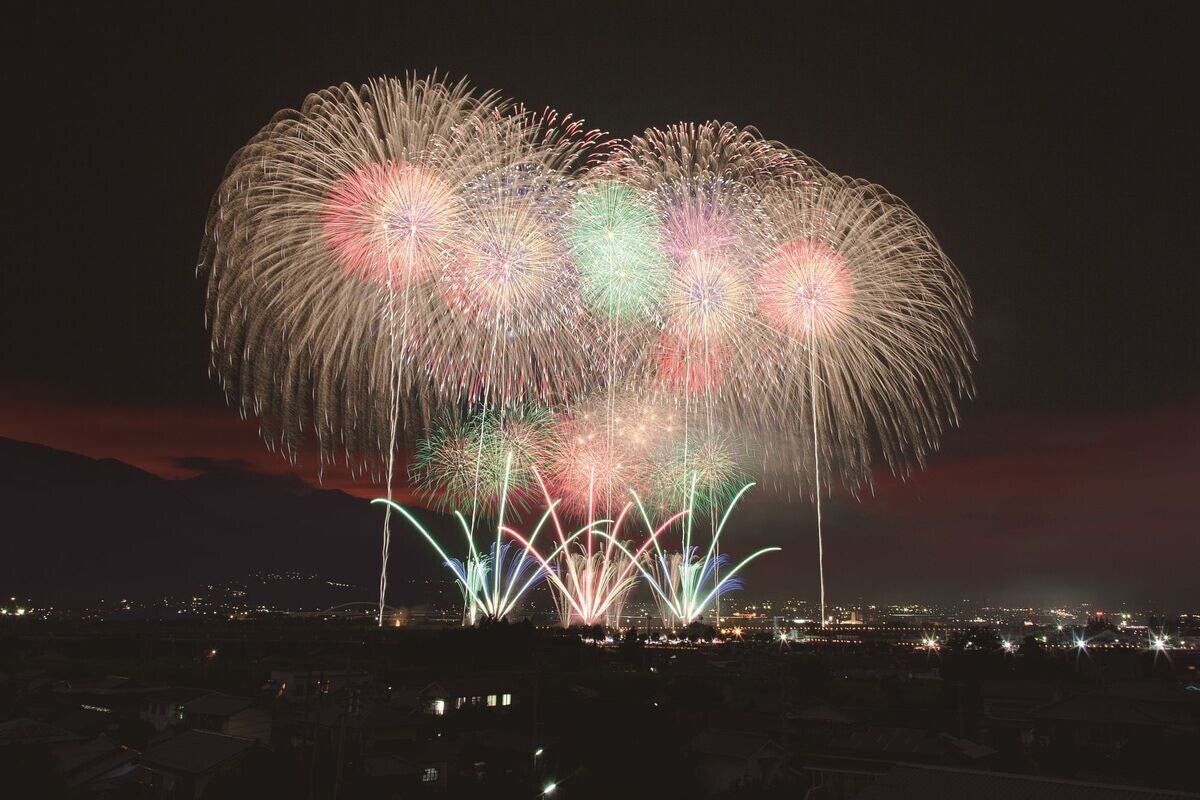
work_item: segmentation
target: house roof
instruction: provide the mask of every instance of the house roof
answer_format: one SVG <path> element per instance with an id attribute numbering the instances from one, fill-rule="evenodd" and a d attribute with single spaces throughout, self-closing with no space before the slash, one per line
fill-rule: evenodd
<path id="1" fill-rule="evenodd" d="M 831 704 L 825 703 L 815 703 L 788 715 L 788 719 L 801 721 L 834 723 L 839 724 L 849 724 L 853 722 L 852 718 Z"/>
<path id="2" fill-rule="evenodd" d="M 167 703 L 185 703 L 203 696 L 212 694 L 211 690 L 187 687 L 166 686 L 157 688 L 147 693 L 142 702 L 148 703 L 152 702 Z"/>
<path id="3" fill-rule="evenodd" d="M 190 774 L 202 774 L 214 769 L 224 763 L 248 752 L 255 747 L 255 740 L 198 730 L 190 730 L 149 749 L 139 759 L 142 764 Z"/>
<path id="4" fill-rule="evenodd" d="M 514 683 L 511 677 L 507 675 L 484 675 L 454 678 L 456 679 L 435 681 L 428 684 L 419 692 L 419 696 L 443 695 L 449 697 L 486 695 L 512 691 Z"/>
<path id="5" fill-rule="evenodd" d="M 204 716 L 228 717 L 254 705 L 254 700 L 247 698 L 218 694 L 207 694 L 187 702 L 184 706 L 186 712 Z"/>
<path id="6" fill-rule="evenodd" d="M 422 715 L 409 709 L 399 708 L 380 703 L 367 703 L 354 713 L 346 714 L 344 708 L 329 704 L 320 709 L 318 716 L 318 723 L 323 726 L 340 726 L 344 720 L 347 727 L 362 729 L 387 729 L 410 728 L 423 724 Z"/>
<path id="7" fill-rule="evenodd" d="M 53 753 L 57 769 L 69 786 L 79 786 L 96 779 L 105 777 L 128 767 L 136 757 L 136 753 L 122 746 L 107 736 L 100 735 L 88 741 L 60 743 L 54 746 Z"/>
<path id="8" fill-rule="evenodd" d="M 921 730 L 893 727 L 873 726 L 862 732 L 854 732 L 831 742 L 832 748 L 862 752 L 930 756 L 944 756 L 948 753 L 946 746 L 934 737 Z"/>
<path id="9" fill-rule="evenodd" d="M 739 759 L 750 759 L 766 748 L 779 749 L 769 737 L 753 733 L 714 728 L 709 728 L 697 735 L 690 743 L 690 748 L 693 752 Z"/>
<path id="10" fill-rule="evenodd" d="M 384 754 L 382 755 L 367 755 L 364 760 L 364 773 L 373 778 L 390 778 L 415 775 L 420 771 L 406 760 L 395 755 Z"/>
<path id="11" fill-rule="evenodd" d="M 1169 705 L 1200 712 L 1200 692 L 1190 691 L 1176 683 L 1142 681 L 1142 682 L 1129 681 L 1113 683 L 1108 692 L 1111 696 L 1129 698 L 1148 702 L 1160 707 Z"/>
<path id="12" fill-rule="evenodd" d="M 1200 798 L 1197 794 L 1137 787 L 1119 786 L 1009 774 L 915 765 L 898 765 L 882 775 L 863 792 L 855 796 L 855 800 L 957 800 L 962 797 L 977 800 L 1009 800 L 1016 797 L 1025 800 L 1177 800 L 1181 798 Z"/>
<path id="13" fill-rule="evenodd" d="M 78 734 L 60 727 L 36 720 L 27 718 L 15 718 L 0 723 L 0 744 L 27 744 L 77 741 L 83 738 Z"/>

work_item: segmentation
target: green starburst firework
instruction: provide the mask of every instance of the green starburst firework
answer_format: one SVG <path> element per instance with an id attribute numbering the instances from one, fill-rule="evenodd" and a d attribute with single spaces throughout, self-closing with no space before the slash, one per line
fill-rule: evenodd
<path id="1" fill-rule="evenodd" d="M 713 434 L 675 442 L 667 456 L 659 462 L 651 477 L 647 500 L 653 507 L 668 509 L 687 503 L 695 516 L 708 516 L 715 509 L 726 507 L 748 479 L 748 474 L 741 464 L 732 438 L 721 434 Z"/>
<path id="2" fill-rule="evenodd" d="M 577 198 L 570 216 L 568 235 L 580 277 L 581 291 L 585 301 L 594 312 L 622 322 L 642 321 L 653 318 L 663 306 L 669 286 L 670 275 L 662 244 L 659 223 L 654 208 L 645 194 L 621 182 L 605 181 L 583 190 Z"/>
<path id="3" fill-rule="evenodd" d="M 429 435 L 417 443 L 416 456 L 411 472 L 414 486 L 439 507 L 448 510 L 459 510 L 486 517 L 494 513 L 507 491 L 507 504 L 520 506 L 526 498 L 539 490 L 534 466 L 546 461 L 555 449 L 549 411 L 540 407 L 506 409 L 465 415 L 447 415 L 431 428 Z"/>

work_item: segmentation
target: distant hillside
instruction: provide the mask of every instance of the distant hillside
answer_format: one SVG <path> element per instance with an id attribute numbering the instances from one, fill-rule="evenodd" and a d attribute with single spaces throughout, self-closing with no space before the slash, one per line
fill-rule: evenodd
<path id="1" fill-rule="evenodd" d="M 256 571 L 298 571 L 356 585 L 349 599 L 372 600 L 377 591 L 382 510 L 340 491 L 313 488 L 294 476 L 271 476 L 240 470 L 210 472 L 188 480 L 165 480 L 114 459 L 97 459 L 0 437 L 0 591 L 61 604 L 185 594 L 208 582 L 241 577 Z M 428 546 L 400 522 L 393 520 L 389 599 L 398 603 L 427 602 L 432 585 L 441 590 L 449 588 L 444 571 Z M 418 511 L 432 530 L 453 534 L 452 519 L 432 512 Z"/>

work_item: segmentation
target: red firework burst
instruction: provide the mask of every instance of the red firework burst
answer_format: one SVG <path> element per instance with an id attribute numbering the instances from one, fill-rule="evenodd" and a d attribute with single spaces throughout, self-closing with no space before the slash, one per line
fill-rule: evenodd
<path id="1" fill-rule="evenodd" d="M 403 161 L 366 164 L 335 183 L 324 198 L 321 219 L 324 236 L 347 272 L 394 288 L 417 282 L 431 275 L 446 257 L 459 220 L 459 203 L 451 187 L 431 170 Z"/>
<path id="2" fill-rule="evenodd" d="M 835 331 L 849 318 L 855 292 L 851 273 L 843 257 L 827 245 L 807 239 L 795 239 L 784 244 L 764 263 L 757 293 L 757 306 L 764 318 L 774 327 L 803 339 L 813 336 L 817 337 Z"/>
<path id="3" fill-rule="evenodd" d="M 665 388 L 678 395 L 699 395 L 724 385 L 726 372 L 726 349 L 714 341 L 695 340 L 688 337 L 664 333 L 657 344 L 657 356 L 659 376 Z"/>

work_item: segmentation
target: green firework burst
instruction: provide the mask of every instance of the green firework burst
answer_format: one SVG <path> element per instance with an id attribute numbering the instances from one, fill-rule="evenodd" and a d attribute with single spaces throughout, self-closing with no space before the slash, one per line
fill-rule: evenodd
<path id="1" fill-rule="evenodd" d="M 577 198 L 570 216 L 568 235 L 580 277 L 581 291 L 585 301 L 594 312 L 625 322 L 641 321 L 654 317 L 664 304 L 669 285 L 670 275 L 662 244 L 659 222 L 652 205 L 644 194 L 628 185 L 608 180 L 584 190 Z"/>

